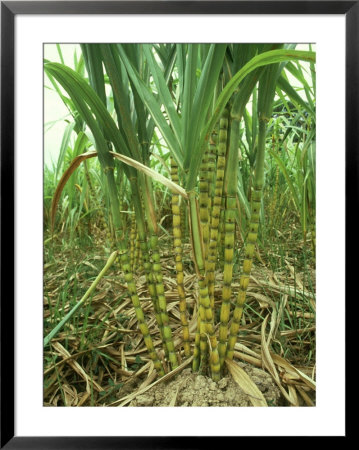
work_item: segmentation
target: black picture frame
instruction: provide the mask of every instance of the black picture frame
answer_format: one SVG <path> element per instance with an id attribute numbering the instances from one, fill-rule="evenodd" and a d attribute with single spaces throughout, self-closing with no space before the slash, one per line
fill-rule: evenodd
<path id="1" fill-rule="evenodd" d="M 346 147 L 346 223 L 345 227 L 346 237 L 346 299 L 353 285 L 355 265 L 350 260 L 358 245 L 357 221 L 348 220 L 348 212 L 358 205 L 358 192 L 359 132 L 358 134 L 359 117 L 359 1 L 253 1 L 7 1 L 1 2 L 1 175 L 1 209 L 0 213 L 1 243 L 1 367 L 0 390 L 1 412 L 1 435 L 0 448 L 11 449 L 70 449 L 81 448 L 85 449 L 144 448 L 199 448 L 206 445 L 218 445 L 221 439 L 221 446 L 227 438 L 205 437 L 86 437 L 35 437 L 15 436 L 14 431 L 15 414 L 14 369 L 14 243 L 14 120 L 16 111 L 14 109 L 14 87 L 15 17 L 19 14 L 193 14 L 332 14 L 345 15 L 346 25 Z"/>

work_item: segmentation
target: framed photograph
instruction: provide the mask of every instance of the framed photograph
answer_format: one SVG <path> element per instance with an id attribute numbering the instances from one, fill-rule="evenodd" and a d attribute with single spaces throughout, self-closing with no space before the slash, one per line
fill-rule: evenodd
<path id="1" fill-rule="evenodd" d="M 61 2 L 3 1 L 1 9 L 1 449 L 36 448 L 196 448 L 224 438 L 291 436 L 347 436 L 345 409 L 345 302 L 355 275 L 349 249 L 357 244 L 355 221 L 348 216 L 358 202 L 358 45 L 359 7 L 357 1 L 71 1 Z"/>

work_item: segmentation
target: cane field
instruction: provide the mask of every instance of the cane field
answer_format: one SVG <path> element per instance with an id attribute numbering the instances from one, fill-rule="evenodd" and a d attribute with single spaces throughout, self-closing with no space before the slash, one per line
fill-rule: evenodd
<path id="1" fill-rule="evenodd" d="M 48 406 L 264 406 L 316 406 L 316 239 L 316 107 L 315 46 L 310 44 L 164 44 L 100 44 L 71 45 L 46 43 L 44 54 L 44 214 L 43 405 Z M 49 98 L 55 99 L 62 109 L 58 116 Z M 49 136 L 56 127 L 62 130 L 55 139 Z"/>

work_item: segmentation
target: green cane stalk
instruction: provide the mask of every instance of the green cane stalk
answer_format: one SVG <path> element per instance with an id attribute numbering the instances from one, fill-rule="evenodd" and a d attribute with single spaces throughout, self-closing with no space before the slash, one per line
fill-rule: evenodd
<path id="1" fill-rule="evenodd" d="M 240 115 L 238 109 L 240 96 L 237 96 L 231 109 L 230 143 L 227 160 L 226 174 L 224 192 L 225 201 L 224 222 L 224 263 L 223 278 L 222 301 L 220 313 L 219 342 L 218 351 L 219 349 L 220 362 L 221 368 L 223 366 L 226 354 L 226 348 L 228 332 L 228 324 L 230 317 L 230 302 L 232 291 L 233 266 L 235 233 L 235 229 L 237 202 L 236 198 L 237 188 L 238 154 L 239 130 Z"/>
<path id="2" fill-rule="evenodd" d="M 225 109 L 221 118 L 220 123 L 218 149 L 218 154 L 216 176 L 215 190 L 211 213 L 210 237 L 208 253 L 207 272 L 209 294 L 212 308 L 214 308 L 215 269 L 217 256 L 218 234 L 221 210 L 222 198 L 223 191 L 226 160 L 227 139 L 228 119 L 228 109 Z"/>
<path id="3" fill-rule="evenodd" d="M 209 239 L 209 187 L 208 162 L 208 155 L 209 151 L 208 146 L 203 156 L 202 162 L 200 167 L 199 176 L 199 196 L 200 214 L 200 218 L 202 229 L 203 240 L 205 256 L 205 260 L 207 260 L 208 249 Z"/>
<path id="4" fill-rule="evenodd" d="M 200 321 L 198 322 L 199 328 L 196 335 L 195 343 L 198 343 L 198 332 L 200 336 L 200 352 L 196 348 L 195 357 L 193 364 L 193 370 L 196 371 L 201 366 L 198 360 L 199 352 L 203 365 L 207 357 L 208 349 L 207 339 L 209 339 L 210 349 L 210 355 L 209 359 L 212 377 L 214 381 L 220 380 L 220 368 L 219 359 L 217 338 L 215 334 L 214 323 L 214 314 L 209 295 L 208 288 L 207 278 L 205 274 L 205 263 L 203 242 L 200 230 L 200 223 L 197 200 L 194 192 L 188 193 L 190 208 L 190 214 L 192 241 L 198 277 L 199 293 L 199 311 Z"/>
<path id="5" fill-rule="evenodd" d="M 121 266 L 125 276 L 125 279 L 132 303 L 134 307 L 139 328 L 143 336 L 144 342 L 146 346 L 148 353 L 154 364 L 155 369 L 160 376 L 164 376 L 164 370 L 154 346 L 152 338 L 150 334 L 148 326 L 146 322 L 143 310 L 137 292 L 128 256 L 128 252 L 125 248 L 122 252 L 120 257 L 121 261 Z"/>
<path id="6" fill-rule="evenodd" d="M 181 219 L 179 199 L 179 195 L 173 192 L 172 197 L 173 232 L 174 240 L 174 248 L 176 269 L 177 287 L 179 298 L 179 303 L 180 317 L 183 330 L 183 344 L 185 356 L 188 357 L 191 355 L 189 330 L 187 316 L 187 309 L 184 285 L 184 280 L 182 256 L 183 250 L 182 244 L 181 223 Z M 171 177 L 174 182 L 179 184 L 178 167 L 174 159 L 171 157 Z"/>
<path id="7" fill-rule="evenodd" d="M 117 190 L 114 177 L 114 162 L 109 150 L 105 136 L 110 136 L 116 148 L 124 151 L 129 154 L 127 146 L 124 140 L 100 98 L 96 93 L 77 73 L 66 67 L 56 63 L 46 63 L 45 68 L 64 88 L 70 96 L 77 110 L 89 127 L 95 139 L 98 151 L 98 155 L 101 166 L 107 178 L 111 209 L 117 239 L 121 254 L 121 262 L 131 299 L 135 309 L 140 329 L 143 335 L 145 344 L 159 374 L 163 374 L 163 368 L 154 349 L 154 345 L 144 318 L 144 314 L 138 297 L 128 256 L 120 214 Z M 131 168 L 125 169 L 130 179 Z"/>
<path id="8" fill-rule="evenodd" d="M 158 241 L 158 230 L 155 211 L 154 208 L 152 186 L 147 176 L 146 178 L 140 173 L 138 178 L 144 195 L 144 202 L 148 225 L 149 235 L 149 248 L 152 254 L 152 262 L 151 271 L 156 292 L 157 299 L 160 318 L 160 322 L 159 324 L 162 328 L 161 334 L 172 369 L 175 369 L 178 365 L 178 360 L 176 355 L 172 333 L 169 323 L 169 319 L 167 311 L 167 303 L 164 291 L 163 277 L 161 268 L 160 255 Z"/>
<path id="9" fill-rule="evenodd" d="M 238 333 L 246 297 L 247 290 L 249 283 L 255 247 L 257 241 L 263 185 L 264 185 L 264 167 L 267 124 L 271 115 L 274 98 L 276 81 L 278 74 L 278 65 L 272 65 L 267 67 L 259 82 L 258 93 L 258 143 L 251 201 L 251 215 L 247 240 L 245 247 L 245 254 L 243 264 L 242 274 L 240 280 L 240 285 L 229 333 L 226 355 L 228 359 L 232 360 L 234 355 L 234 347 L 237 341 Z"/>

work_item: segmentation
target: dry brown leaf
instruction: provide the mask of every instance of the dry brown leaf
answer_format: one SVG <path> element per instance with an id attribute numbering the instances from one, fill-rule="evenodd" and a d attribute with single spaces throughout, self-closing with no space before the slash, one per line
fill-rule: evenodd
<path id="1" fill-rule="evenodd" d="M 181 386 L 181 383 L 177 388 L 169 404 L 168 405 L 169 407 L 173 407 L 176 406 L 176 402 L 179 390 Z"/>
<path id="2" fill-rule="evenodd" d="M 72 161 L 70 165 L 66 171 L 65 171 L 60 180 L 57 187 L 53 197 L 51 209 L 51 226 L 53 231 L 57 206 L 63 190 L 68 180 L 72 174 L 81 163 L 87 159 L 97 156 L 97 152 L 88 152 L 75 157 Z"/>
<path id="3" fill-rule="evenodd" d="M 241 342 L 237 342 L 235 345 L 234 349 L 248 354 L 256 358 L 261 359 L 261 355 L 257 353 L 252 349 L 246 346 L 242 343 Z"/>
<path id="4" fill-rule="evenodd" d="M 85 392 L 79 395 L 79 401 L 77 405 L 77 407 L 79 407 L 83 405 L 87 400 L 90 396 L 90 394 L 86 392 Z"/>
<path id="5" fill-rule="evenodd" d="M 254 406 L 268 406 L 266 401 L 263 395 L 256 385 L 251 379 L 247 373 L 236 363 L 232 360 L 226 359 L 226 363 L 229 370 L 234 380 L 240 387 L 249 397 L 249 399 Z"/>
<path id="6" fill-rule="evenodd" d="M 293 337 L 299 334 L 300 334 L 308 332 L 315 331 L 316 327 L 317 326 L 314 326 L 306 328 L 298 329 L 297 329 L 285 331 L 281 331 L 280 334 L 282 336 L 289 337 Z"/>
<path id="7" fill-rule="evenodd" d="M 173 192 L 182 196 L 187 199 L 188 197 L 186 191 L 182 187 L 160 174 L 139 162 L 131 158 L 125 156 L 121 154 L 114 152 L 110 152 L 111 155 L 120 160 L 126 164 L 131 166 L 144 173 L 148 176 L 161 183 L 167 187 Z"/>
<path id="8" fill-rule="evenodd" d="M 248 355 L 247 354 L 236 351 L 234 351 L 234 356 L 240 360 L 246 361 L 247 362 L 257 367 L 262 368 L 262 364 L 261 359 L 258 359 Z"/>
<path id="9" fill-rule="evenodd" d="M 296 273 L 294 267 L 291 265 L 286 261 L 287 266 L 289 269 L 295 281 L 299 288 L 299 290 L 303 292 L 304 290 L 303 284 L 300 281 L 297 274 Z"/>
<path id="10" fill-rule="evenodd" d="M 297 386 L 297 389 L 299 393 L 303 399 L 307 406 L 315 406 L 314 402 L 312 400 L 308 395 L 302 388 Z"/>
<path id="11" fill-rule="evenodd" d="M 301 371 L 292 365 L 286 360 L 278 355 L 275 354 L 271 352 L 271 355 L 275 364 L 285 369 L 290 375 L 295 376 L 296 379 L 298 379 L 302 380 L 305 384 L 311 388 L 311 389 L 316 390 L 316 382 Z"/>
<path id="12" fill-rule="evenodd" d="M 276 337 L 278 332 L 279 327 L 281 322 L 285 306 L 286 306 L 288 299 L 288 295 L 283 295 L 281 299 L 279 307 L 276 321 L 275 326 L 273 330 L 273 336 Z"/>
<path id="13" fill-rule="evenodd" d="M 256 299 L 258 301 L 261 308 L 268 308 L 268 306 L 272 306 L 273 308 L 275 307 L 275 303 L 269 298 L 262 294 L 251 291 L 248 291 L 248 298 L 252 297 Z"/>
<path id="14" fill-rule="evenodd" d="M 139 376 L 148 369 L 148 373 L 149 372 L 147 377 L 142 383 L 139 387 L 139 391 L 140 390 L 146 387 L 150 384 L 156 379 L 157 375 L 156 371 L 155 371 L 153 362 L 149 361 L 146 365 L 141 368 L 138 372 L 136 372 L 135 376 Z"/>
<path id="15" fill-rule="evenodd" d="M 261 333 L 261 348 L 263 365 L 269 372 L 278 386 L 282 393 L 285 397 L 293 406 L 297 406 L 297 398 L 293 395 L 291 391 L 287 392 L 282 385 L 274 363 L 272 358 L 268 347 L 266 338 L 265 333 L 266 326 L 268 321 L 269 316 L 268 314 L 262 324 Z"/>
<path id="16" fill-rule="evenodd" d="M 124 406 L 131 402 L 135 397 L 145 392 L 151 388 L 152 387 L 158 384 L 158 383 L 166 381 L 176 375 L 188 365 L 190 364 L 193 359 L 193 356 L 192 356 L 175 369 L 165 375 L 157 380 L 153 383 L 143 389 L 139 390 L 136 392 L 132 394 L 126 396 L 110 404 L 109 406 Z"/>
<path id="17" fill-rule="evenodd" d="M 77 362 L 72 360 L 73 359 L 67 359 L 67 364 L 71 366 L 74 371 L 82 378 L 83 378 L 86 383 L 86 392 L 90 393 L 91 392 L 90 385 L 92 383 L 94 388 L 99 392 L 103 391 L 103 388 L 99 385 L 87 375 L 85 371 Z M 52 345 L 63 358 L 68 358 L 72 355 L 58 342 L 54 342 Z"/>

